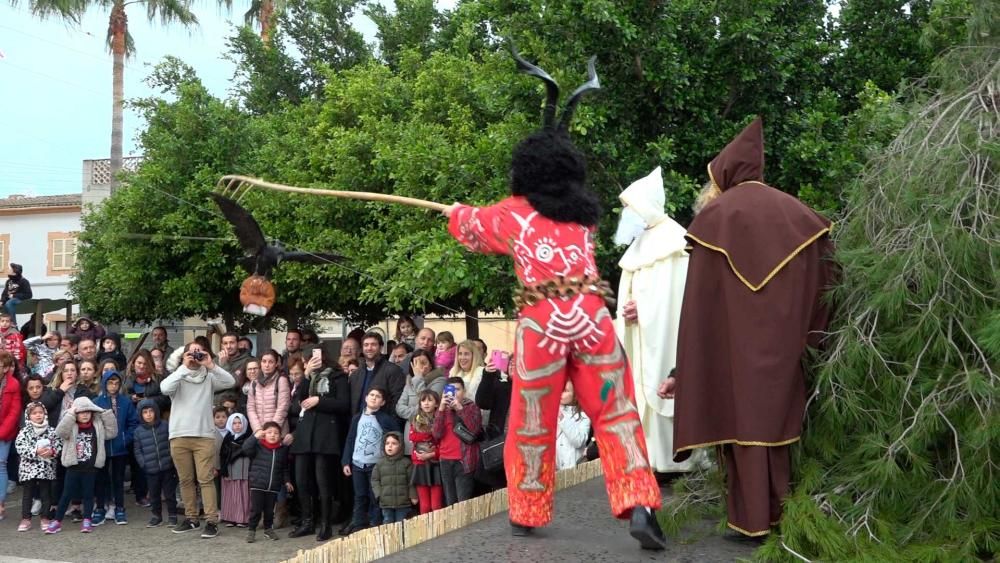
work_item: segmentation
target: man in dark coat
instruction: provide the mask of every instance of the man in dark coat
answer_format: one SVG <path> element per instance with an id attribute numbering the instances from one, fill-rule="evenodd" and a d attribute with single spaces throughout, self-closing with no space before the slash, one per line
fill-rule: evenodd
<path id="1" fill-rule="evenodd" d="M 376 387 L 388 390 L 384 409 L 387 413 L 395 413 L 395 408 L 405 386 L 406 380 L 399 366 L 387 360 L 381 353 L 384 342 L 382 336 L 377 332 L 370 331 L 364 335 L 362 343 L 362 353 L 364 361 L 362 365 L 352 372 L 350 379 L 351 402 L 352 416 L 364 410 L 364 399 L 369 389 Z"/>
<path id="2" fill-rule="evenodd" d="M 23 268 L 20 264 L 10 263 L 9 266 L 8 279 L 0 296 L 0 304 L 11 316 L 12 321 L 16 326 L 16 315 L 15 310 L 17 305 L 23 301 L 31 299 L 33 294 L 29 280 L 23 277 Z"/>
<path id="3" fill-rule="evenodd" d="M 692 246 L 680 322 L 676 374 L 661 387 L 662 394 L 675 393 L 674 460 L 684 461 L 696 447 L 722 446 L 728 485 L 728 526 L 746 537 L 765 536 L 781 517 L 781 501 L 788 491 L 790 472 L 789 445 L 799 439 L 806 400 L 805 382 L 801 361 L 807 345 L 817 345 L 822 332 L 826 329 L 829 312 L 821 297 L 833 278 L 831 223 L 793 197 L 763 183 L 764 152 L 761 120 L 757 119 L 735 138 L 708 166 L 712 187 L 720 195 L 703 207 L 690 225 L 687 237 Z"/>

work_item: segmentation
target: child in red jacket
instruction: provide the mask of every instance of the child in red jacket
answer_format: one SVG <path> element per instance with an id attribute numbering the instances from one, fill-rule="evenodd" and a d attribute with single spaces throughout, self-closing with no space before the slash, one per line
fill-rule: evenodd
<path id="1" fill-rule="evenodd" d="M 413 446 L 411 457 L 414 473 L 413 481 L 418 493 L 420 514 L 424 514 L 443 507 L 443 490 L 439 463 L 437 457 L 437 442 L 432 433 L 435 416 L 440 404 L 440 397 L 434 390 L 425 389 L 418 394 L 418 411 L 411 421 L 409 438 Z"/>

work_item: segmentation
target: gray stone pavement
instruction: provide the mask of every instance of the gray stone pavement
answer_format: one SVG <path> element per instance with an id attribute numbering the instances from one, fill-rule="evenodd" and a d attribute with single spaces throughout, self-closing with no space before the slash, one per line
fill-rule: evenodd
<path id="1" fill-rule="evenodd" d="M 271 562 L 284 560 L 295 555 L 299 549 L 315 548 L 318 544 L 313 536 L 295 539 L 287 539 L 288 527 L 280 530 L 280 539 L 276 541 L 265 540 L 259 530 L 256 544 L 246 544 L 246 529 L 220 527 L 220 535 L 213 539 L 200 539 L 200 530 L 175 535 L 165 523 L 157 528 L 144 528 L 150 516 L 149 510 L 134 505 L 134 498 L 126 497 L 129 524 L 120 526 L 108 522 L 98 527 L 90 534 L 80 534 L 80 523 L 73 523 L 68 517 L 63 523 L 63 532 L 47 536 L 40 531 L 37 516 L 33 521 L 33 528 L 27 532 L 16 532 L 20 519 L 21 488 L 7 498 L 7 518 L 0 522 L 0 562 L 45 561 L 101 563 L 108 562 L 173 562 L 196 563 Z"/>
<path id="2" fill-rule="evenodd" d="M 383 559 L 387 562 L 406 563 L 417 562 L 456 563 L 463 562 L 498 563 L 551 562 L 624 563 L 656 561 L 663 562 L 720 562 L 748 558 L 753 551 L 752 547 L 731 542 L 712 532 L 717 522 L 703 522 L 697 526 L 696 539 L 686 543 L 670 540 L 668 548 L 661 552 L 642 551 L 628 533 L 627 522 L 616 520 L 610 514 L 603 478 L 598 478 L 557 493 L 555 503 L 555 516 L 552 524 L 535 532 L 534 537 L 516 538 L 511 536 L 506 512 Z"/>
<path id="3" fill-rule="evenodd" d="M 715 522 L 705 522 L 697 527 L 696 539 L 683 543 L 671 540 L 665 552 L 643 552 L 628 534 L 627 524 L 610 517 L 603 479 L 599 478 L 557 493 L 555 518 L 552 524 L 529 538 L 514 538 L 510 536 L 506 513 L 501 513 L 474 525 L 446 535 L 384 559 L 391 562 L 483 562 L 496 563 L 549 562 L 624 563 L 653 561 L 674 562 L 701 562 L 732 561 L 750 556 L 751 548 L 724 540 L 713 532 Z M 79 533 L 79 525 L 66 520 L 61 534 L 46 536 L 38 529 L 37 517 L 30 532 L 18 533 L 20 489 L 7 499 L 7 518 L 0 523 L 0 562 L 108 562 L 177 561 L 194 563 L 280 561 L 295 555 L 299 549 L 309 549 L 318 545 L 313 537 L 287 539 L 288 528 L 280 530 L 281 540 L 268 542 L 259 535 L 257 543 L 245 544 L 246 530 L 222 527 L 216 539 L 200 539 L 198 531 L 174 535 L 166 525 L 152 529 L 144 528 L 149 512 L 128 501 L 130 523 L 122 527 L 107 522 L 88 535 Z"/>

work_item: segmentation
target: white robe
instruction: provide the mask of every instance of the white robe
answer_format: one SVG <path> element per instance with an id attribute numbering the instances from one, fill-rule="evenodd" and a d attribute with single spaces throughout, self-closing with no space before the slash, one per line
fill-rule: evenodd
<path id="1" fill-rule="evenodd" d="M 659 472 L 685 472 L 693 470 L 701 460 L 699 456 L 693 456 L 683 463 L 673 463 L 672 455 L 674 399 L 660 399 L 656 393 L 658 386 L 665 380 L 676 363 L 678 329 L 688 262 L 684 229 L 664 213 L 664 195 L 659 167 L 652 174 L 634 183 L 619 196 L 622 202 L 640 215 L 648 226 L 631 244 L 619 262 L 622 273 L 617 299 L 618 309 L 616 328 L 632 367 L 636 401 L 646 439 L 650 467 Z M 637 303 L 638 323 L 625 324 L 622 308 L 631 300 Z"/>

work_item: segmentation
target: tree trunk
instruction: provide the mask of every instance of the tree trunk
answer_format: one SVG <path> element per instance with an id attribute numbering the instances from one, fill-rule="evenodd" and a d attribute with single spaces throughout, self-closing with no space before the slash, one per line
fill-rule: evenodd
<path id="1" fill-rule="evenodd" d="M 465 311 L 466 339 L 474 339 L 479 338 L 479 322 L 475 315 L 476 311 Z"/>
<path id="2" fill-rule="evenodd" d="M 226 332 L 236 332 L 237 330 L 235 324 L 235 311 L 228 309 L 223 312 L 223 320 Z"/>
<path id="3" fill-rule="evenodd" d="M 118 174 L 122 168 L 123 154 L 123 135 L 124 63 L 126 52 L 127 19 L 124 2 L 120 0 L 116 0 L 112 8 L 109 23 L 109 30 L 111 37 L 111 46 L 113 57 L 113 95 L 111 149 L 110 153 L 111 193 L 118 187 Z"/>
<path id="4" fill-rule="evenodd" d="M 261 39 L 265 46 L 269 46 L 271 41 L 273 23 L 274 19 L 274 4 L 273 0 L 262 0 L 260 11 L 261 35 Z"/>

